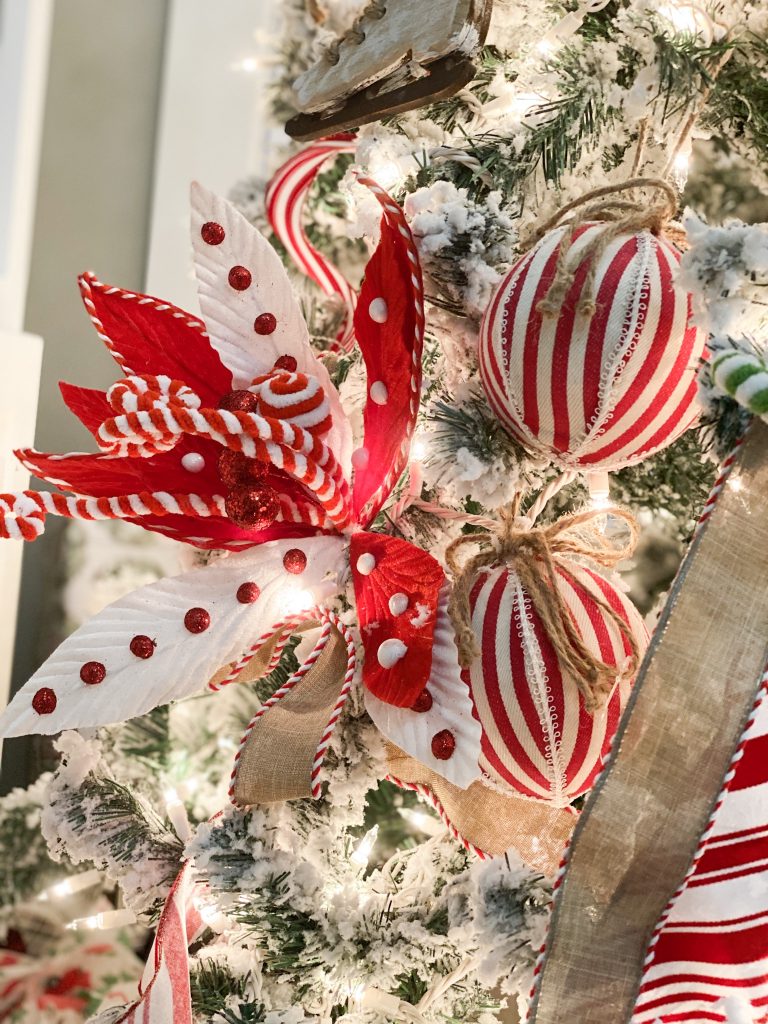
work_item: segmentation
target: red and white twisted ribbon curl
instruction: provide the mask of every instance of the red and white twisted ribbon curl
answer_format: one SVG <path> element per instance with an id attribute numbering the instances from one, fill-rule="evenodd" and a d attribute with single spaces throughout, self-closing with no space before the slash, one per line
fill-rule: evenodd
<path id="1" fill-rule="evenodd" d="M 172 448 L 183 435 L 207 437 L 248 457 L 269 463 L 293 477 L 315 494 L 332 523 L 341 530 L 350 522 L 349 485 L 331 449 L 312 433 L 286 421 L 247 413 L 198 407 L 199 399 L 188 388 L 183 401 L 172 399 L 167 390 L 153 390 L 151 377 L 130 377 L 120 383 L 120 390 L 113 389 L 115 404 L 133 405 L 137 393 L 146 407 L 137 411 L 125 411 L 103 422 L 98 432 L 100 447 L 109 454 L 145 457 Z"/>

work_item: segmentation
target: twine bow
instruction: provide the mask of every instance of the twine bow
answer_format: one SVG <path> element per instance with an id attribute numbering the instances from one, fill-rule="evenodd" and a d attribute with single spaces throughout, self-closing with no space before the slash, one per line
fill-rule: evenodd
<path id="1" fill-rule="evenodd" d="M 538 312 L 545 316 L 557 316 L 580 266 L 589 260 L 578 303 L 578 311 L 587 316 L 593 315 L 596 307 L 594 293 L 595 275 L 599 258 L 613 240 L 621 235 L 647 230 L 657 235 L 665 231 L 677 243 L 684 235 L 670 224 L 678 209 L 677 193 L 673 186 L 660 178 L 636 177 L 621 183 L 595 189 L 565 205 L 535 231 L 529 241 L 529 248 L 539 242 L 547 232 L 562 224 L 564 216 L 579 208 L 578 213 L 565 222 L 565 231 L 560 243 L 555 275 L 544 298 L 537 305 Z M 577 255 L 575 261 L 569 254 L 576 230 L 585 224 L 604 221 L 605 227 L 592 238 Z M 641 189 L 653 190 L 660 197 L 654 202 L 642 201 L 638 198 L 625 198 L 620 194 Z"/>
<path id="2" fill-rule="evenodd" d="M 564 517 L 549 526 L 533 527 L 527 518 L 518 515 L 520 500 L 519 496 L 512 504 L 501 509 L 496 532 L 465 534 L 453 541 L 446 551 L 446 561 L 455 579 L 448 610 L 455 630 L 460 665 L 466 669 L 480 652 L 478 641 L 472 626 L 471 591 L 479 573 L 488 567 L 504 564 L 513 569 L 542 623 L 565 670 L 572 676 L 584 698 L 587 709 L 592 713 L 604 702 L 616 682 L 617 666 L 607 664 L 588 649 L 579 633 L 557 584 L 557 572 L 569 576 L 567 563 L 558 559 L 563 555 L 584 557 L 608 569 L 631 555 L 637 541 L 637 528 L 634 518 L 626 511 L 615 507 L 610 514 L 622 518 L 630 529 L 629 539 L 621 546 L 613 545 L 596 526 L 596 521 L 605 515 L 601 510 L 591 510 Z M 630 648 L 630 659 L 623 673 L 634 676 L 639 662 L 639 649 L 631 630 L 618 613 L 601 597 L 592 592 L 591 598 L 617 627 Z M 482 549 L 464 564 L 458 554 L 470 544 Z"/>

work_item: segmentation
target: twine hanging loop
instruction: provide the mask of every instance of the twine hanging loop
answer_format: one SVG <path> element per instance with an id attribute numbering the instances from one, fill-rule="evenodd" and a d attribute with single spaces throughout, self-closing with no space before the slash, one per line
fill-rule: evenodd
<path id="1" fill-rule="evenodd" d="M 566 227 L 559 248 L 555 275 L 543 299 L 538 303 L 537 311 L 544 316 L 558 316 L 579 267 L 589 260 L 577 307 L 579 313 L 590 317 L 595 311 L 595 275 L 599 259 L 613 240 L 622 235 L 647 230 L 656 235 L 666 233 L 678 244 L 681 238 L 679 228 L 669 226 L 678 209 L 678 193 L 670 183 L 660 178 L 636 177 L 623 182 L 597 188 L 566 204 L 534 232 L 528 241 L 528 249 L 539 242 L 548 231 L 560 226 Z M 596 221 L 604 225 L 578 253 L 576 259 L 572 258 L 571 248 L 577 228 Z"/>
<path id="2" fill-rule="evenodd" d="M 480 653 L 478 641 L 472 626 L 471 591 L 481 571 L 504 564 L 516 573 L 565 669 L 574 679 L 591 713 L 601 706 L 612 690 L 617 678 L 617 667 L 604 662 L 586 647 L 557 584 L 557 573 L 569 575 L 568 564 L 560 556 L 584 557 L 605 568 L 611 568 L 632 554 L 637 540 L 637 525 L 629 512 L 619 508 L 612 509 L 610 514 L 624 520 L 629 530 L 628 540 L 620 546 L 612 544 L 598 526 L 598 521 L 606 516 L 604 511 L 590 510 L 564 517 L 549 526 L 533 527 L 528 519 L 519 515 L 520 498 L 500 510 L 496 531 L 461 535 L 446 549 L 446 561 L 455 579 L 448 610 L 455 630 L 460 665 L 466 669 Z M 636 673 L 639 662 L 639 647 L 630 627 L 605 599 L 591 592 L 591 597 L 605 615 L 619 630 L 630 650 L 629 659 L 621 674 L 630 677 Z M 460 555 L 470 545 L 478 546 L 481 550 L 465 562 Z"/>

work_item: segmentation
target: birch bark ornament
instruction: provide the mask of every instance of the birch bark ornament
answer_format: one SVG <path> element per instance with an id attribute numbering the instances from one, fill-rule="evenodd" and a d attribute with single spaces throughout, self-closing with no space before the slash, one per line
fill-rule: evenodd
<path id="1" fill-rule="evenodd" d="M 642 461 L 668 445 L 693 424 L 698 414 L 695 369 L 704 349 L 705 333 L 690 324 L 691 298 L 673 283 L 680 255 L 673 243 L 669 222 L 677 207 L 676 194 L 666 182 L 642 178 L 600 189 L 564 208 L 537 231 L 535 246 L 510 269 L 484 315 L 479 341 L 480 375 L 488 400 L 502 424 L 527 449 L 567 469 L 612 470 Z M 641 189 L 658 197 L 654 200 L 626 199 L 619 194 L 629 191 L 639 196 Z M 585 208 L 563 221 L 576 207 Z"/>
<path id="2" fill-rule="evenodd" d="M 479 541 L 484 549 L 463 565 L 456 555 L 463 546 L 478 544 L 477 535 L 463 535 L 447 550 L 446 557 L 455 577 L 451 612 L 475 707 L 482 729 L 480 768 L 492 786 L 563 808 L 590 788 L 608 750 L 647 639 L 646 628 L 630 601 L 596 570 L 574 561 L 575 556 L 609 568 L 628 556 L 634 545 L 634 528 L 628 546 L 615 549 L 595 527 L 600 513 L 588 512 L 565 518 L 550 526 L 532 529 L 512 509 L 503 511 L 498 538 Z M 616 510 L 630 524 L 629 515 Z"/>
<path id="3" fill-rule="evenodd" d="M 490 19 L 492 0 L 423 0 L 416 19 L 411 0 L 372 0 L 347 34 L 334 43 L 327 53 L 296 80 L 294 90 L 299 113 L 286 124 L 288 134 L 299 140 L 314 139 L 333 131 L 345 130 L 378 120 L 385 116 L 406 111 L 453 95 L 471 82 L 477 70 L 470 57 L 484 42 Z"/>

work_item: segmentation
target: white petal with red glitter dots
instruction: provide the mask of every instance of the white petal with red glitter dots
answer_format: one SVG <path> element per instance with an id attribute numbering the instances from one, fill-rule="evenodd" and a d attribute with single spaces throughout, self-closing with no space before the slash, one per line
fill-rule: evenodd
<path id="1" fill-rule="evenodd" d="M 229 202 L 194 182 L 191 189 L 192 217 L 192 240 L 201 311 L 213 346 L 232 373 L 235 387 L 247 387 L 254 378 L 269 371 L 280 356 L 291 355 L 297 360 L 297 369 L 319 380 L 330 404 L 334 424 L 326 441 L 347 473 L 351 452 L 351 431 L 337 393 L 325 368 L 312 352 L 307 328 L 298 302 L 282 262 L 268 241 Z M 225 227 L 225 237 L 219 245 L 206 244 L 200 234 L 203 224 L 213 221 Z M 229 284 L 229 274 L 233 267 L 245 267 L 251 274 L 251 285 L 240 292 Z M 259 335 L 254 328 L 256 318 L 266 312 L 273 314 L 276 321 L 275 331 Z"/>
<path id="2" fill-rule="evenodd" d="M 127 720 L 168 702 L 200 692 L 221 667 L 239 658 L 257 639 L 302 606 L 320 605 L 337 588 L 345 563 L 345 540 L 325 536 L 270 542 L 187 573 L 148 585 L 110 605 L 69 637 L 22 688 L 0 718 L 0 736 L 53 733 L 66 729 L 103 725 Z M 46 686 L 56 694 L 56 709 L 42 716 L 31 708 L 34 694 Z M 185 625 L 185 614 L 196 607 L 210 614 L 210 625 L 201 633 L 192 633 Z M 287 550 L 300 549 L 307 557 L 306 569 L 298 576 L 287 572 L 282 562 Z M 157 642 L 151 658 L 139 661 L 129 647 L 135 636 L 144 634 Z M 83 665 L 96 660 L 107 670 L 101 684 L 87 686 L 79 675 Z M 261 590 L 257 600 L 247 604 L 237 599 L 238 589 L 244 581 L 255 582 Z"/>
<path id="3" fill-rule="evenodd" d="M 366 708 L 375 725 L 391 742 L 452 783 L 464 789 L 481 776 L 479 761 L 482 729 L 474 715 L 469 690 L 461 676 L 453 630 L 447 611 L 448 585 L 441 588 L 434 634 L 432 667 L 427 687 L 433 701 L 428 711 L 420 712 L 387 704 L 366 690 L 365 695 Z M 448 760 L 437 759 L 432 752 L 432 738 L 443 730 L 450 730 L 456 741 L 455 751 Z"/>

